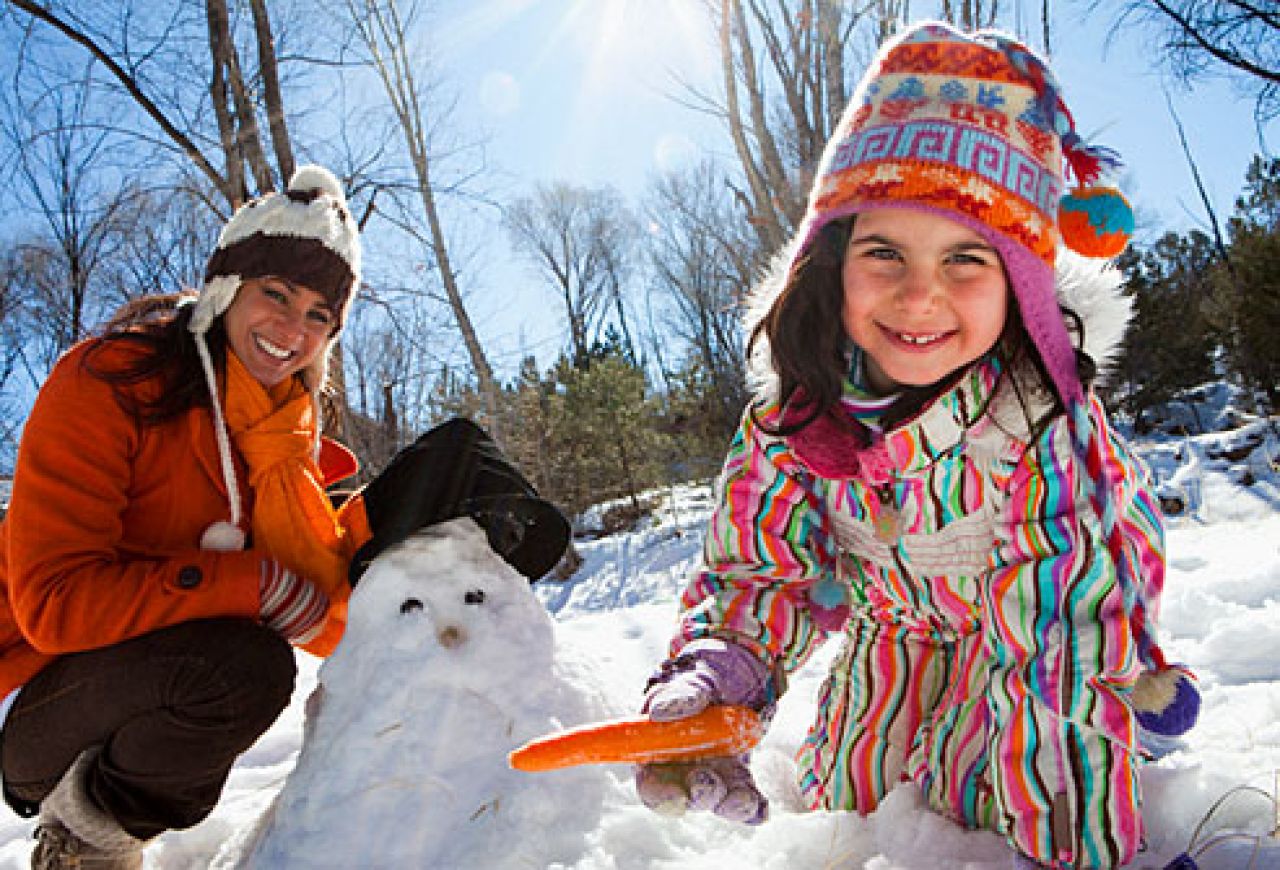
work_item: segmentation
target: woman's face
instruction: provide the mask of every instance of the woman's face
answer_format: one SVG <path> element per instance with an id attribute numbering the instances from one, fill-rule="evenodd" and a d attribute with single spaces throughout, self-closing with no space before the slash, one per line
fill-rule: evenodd
<path id="1" fill-rule="evenodd" d="M 335 326 L 335 317 L 324 296 L 319 293 L 272 276 L 245 280 L 224 315 L 224 323 L 230 348 L 253 377 L 266 387 L 273 387 L 310 365 L 325 348 Z"/>
<path id="2" fill-rule="evenodd" d="M 842 320 L 847 334 L 865 353 L 865 369 L 869 387 L 878 394 L 890 394 L 909 386 L 926 386 L 982 356 L 994 346 L 1004 327 L 1008 304 L 1008 283 L 997 251 L 972 229 L 938 214 L 910 209 L 886 208 L 857 214 L 842 268 L 843 301 Z"/>

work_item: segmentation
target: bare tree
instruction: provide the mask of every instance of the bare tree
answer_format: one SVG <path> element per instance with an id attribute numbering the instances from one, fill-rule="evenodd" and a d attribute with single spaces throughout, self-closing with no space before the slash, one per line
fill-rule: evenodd
<path id="1" fill-rule="evenodd" d="M 852 78 L 859 70 L 849 64 L 854 54 L 854 38 L 861 23 L 874 23 L 877 3 L 854 4 L 824 0 L 705 0 L 717 34 L 721 68 L 721 94 L 713 95 L 689 88 L 692 106 L 721 119 L 726 126 L 743 183 L 734 193 L 764 252 L 776 251 L 792 233 L 803 214 L 806 197 L 816 165 L 848 99 Z M 889 2 L 896 9 L 902 3 Z"/>
<path id="2" fill-rule="evenodd" d="M 500 440 L 500 390 L 467 308 L 451 255 L 451 245 L 440 210 L 434 173 L 435 165 L 427 106 L 416 71 L 423 67 L 412 51 L 410 42 L 416 11 L 412 5 L 404 16 L 395 0 L 346 0 L 346 5 L 368 61 L 379 77 L 403 135 L 427 229 L 426 241 L 458 330 L 462 337 L 484 401 L 489 425 Z"/>
<path id="3" fill-rule="evenodd" d="M 29 99 L 21 81 L 0 96 L 0 123 L 8 149 L 14 157 L 11 196 L 40 221 L 16 242 L 15 279 L 25 298 L 23 306 L 32 319 L 27 335 L 42 339 L 32 344 L 43 351 L 25 355 L 29 375 L 37 384 L 60 353 L 84 336 L 85 332 L 109 311 L 109 304 L 101 296 L 102 272 L 120 245 L 128 227 L 123 219 L 134 191 L 111 177 L 113 136 L 89 110 L 90 83 L 84 78 L 43 90 L 37 89 L 38 99 Z"/>
<path id="4" fill-rule="evenodd" d="M 948 21 L 966 30 L 973 30 L 993 27 L 999 18 L 1000 0 L 952 0 L 942 0 L 941 14 Z"/>
<path id="5" fill-rule="evenodd" d="M 558 295 L 562 304 L 574 363 L 582 366 L 589 358 L 593 344 L 599 338 L 610 316 L 630 346 L 630 331 L 623 293 L 639 226 L 619 193 L 610 187 L 584 188 L 561 182 L 539 186 L 534 193 L 516 200 L 507 210 L 505 221 L 516 249 L 525 254 Z M 630 347 L 631 358 L 635 358 L 634 347 Z"/>
<path id="6" fill-rule="evenodd" d="M 251 196 L 273 190 L 292 173 L 295 161 L 285 113 L 277 40 L 264 0 L 250 0 L 250 22 L 240 27 L 227 0 L 203 0 L 203 39 L 198 38 L 193 3 L 153 4 L 132 0 L 119 4 L 41 3 L 30 0 L 8 0 L 9 14 L 32 34 L 37 26 L 48 26 L 101 65 L 107 77 L 95 83 L 105 91 L 110 82 L 116 91 L 140 110 L 153 127 L 134 130 L 138 140 L 151 146 L 160 141 L 178 152 L 222 197 L 217 210 L 225 213 Z M 193 92 L 186 83 L 208 82 L 206 93 Z M 190 45 L 205 45 L 205 58 L 187 50 Z M 271 145 L 263 134 L 260 117 L 265 118 Z M 252 52 L 241 48 L 241 41 L 253 45 Z M 116 129 L 127 129 L 122 119 Z"/>
<path id="7" fill-rule="evenodd" d="M 278 60 L 276 54 L 276 40 L 266 6 L 265 0 L 250 0 L 263 103 L 280 177 L 286 180 L 292 176 L 295 166 L 292 143 L 286 120 Z"/>
<path id="8" fill-rule="evenodd" d="M 19 315 L 20 303 L 18 288 L 16 254 L 12 249 L 0 250 L 0 473 L 11 473 L 16 455 L 19 431 L 26 415 L 17 408 L 20 403 L 13 390 L 20 359 L 20 353 L 24 343 Z"/>
<path id="9" fill-rule="evenodd" d="M 1187 82 L 1215 72 L 1230 73 L 1255 99 L 1255 115 L 1260 123 L 1280 117 L 1280 10 L 1274 0 L 1144 0 L 1125 3 L 1116 26 L 1137 25 L 1155 34 L 1163 61 L 1175 75 Z"/>
<path id="10" fill-rule="evenodd" d="M 743 378 L 742 294 L 750 279 L 750 264 L 742 259 L 742 251 L 750 247 L 749 229 L 735 217 L 720 171 L 708 161 L 689 170 L 659 178 L 653 186 L 646 211 L 654 229 L 648 236 L 653 288 L 663 301 L 665 310 L 655 351 L 660 357 L 672 336 L 679 338 L 710 381 L 708 395 L 716 404 L 709 409 L 712 426 L 730 432 L 746 399 Z M 669 369 L 672 361 L 662 359 L 662 368 Z"/>
<path id="11" fill-rule="evenodd" d="M 140 294 L 165 293 L 196 286 L 207 263 L 210 251 L 214 248 L 219 227 L 214 215 L 190 191 L 161 189 L 148 187 L 135 191 L 125 204 L 119 220 L 129 230 L 122 234 L 112 259 L 104 265 L 103 298 L 120 302 Z"/>

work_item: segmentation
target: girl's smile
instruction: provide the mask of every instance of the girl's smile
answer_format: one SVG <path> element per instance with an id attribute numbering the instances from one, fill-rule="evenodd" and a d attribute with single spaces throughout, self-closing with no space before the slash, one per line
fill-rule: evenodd
<path id="1" fill-rule="evenodd" d="M 866 353 L 865 370 L 870 389 L 888 395 L 905 387 L 930 385 L 989 351 L 1003 331 L 1008 302 L 1008 283 L 998 254 L 975 230 L 933 212 L 892 207 L 857 214 L 842 269 L 844 296 L 842 319 L 846 333 Z"/>

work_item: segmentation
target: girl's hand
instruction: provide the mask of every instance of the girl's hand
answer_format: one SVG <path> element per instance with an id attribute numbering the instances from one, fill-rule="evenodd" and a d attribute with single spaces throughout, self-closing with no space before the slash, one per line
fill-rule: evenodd
<path id="1" fill-rule="evenodd" d="M 768 817 L 768 801 L 756 785 L 748 766 L 749 755 L 708 758 L 691 763 L 642 765 L 636 768 L 636 788 L 642 802 L 653 811 L 669 815 L 680 815 L 687 809 L 712 812 L 730 821 L 753 825 L 763 823 Z"/>
<path id="2" fill-rule="evenodd" d="M 690 642 L 676 658 L 665 662 L 649 682 L 642 710 L 655 720 L 673 720 L 691 717 L 711 705 L 743 705 L 762 713 L 766 722 L 773 702 L 768 669 L 754 654 L 732 642 L 711 638 Z M 748 765 L 749 755 L 711 757 L 690 762 L 641 765 L 636 770 L 636 789 L 645 806 L 666 814 L 679 814 L 690 808 L 713 812 L 727 820 L 756 825 L 767 819 L 768 801 L 755 783 Z"/>

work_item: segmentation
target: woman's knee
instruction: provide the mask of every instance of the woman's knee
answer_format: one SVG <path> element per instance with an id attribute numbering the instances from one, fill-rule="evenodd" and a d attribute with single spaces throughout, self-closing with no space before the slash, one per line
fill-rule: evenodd
<path id="1" fill-rule="evenodd" d="M 292 647 L 276 632 L 256 622 L 237 619 L 216 619 L 195 622 L 182 626 L 189 668 L 182 683 L 185 707 L 199 715 L 232 720 L 265 730 L 289 703 L 294 687 L 297 669 Z"/>

